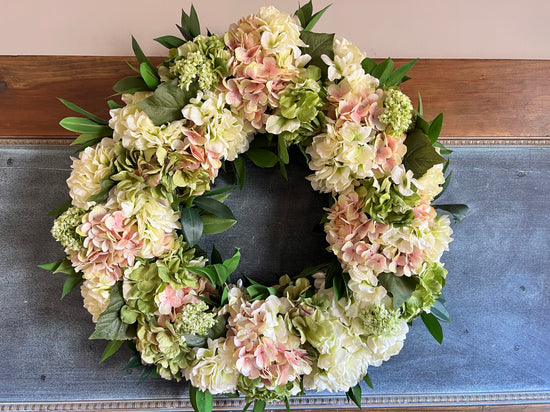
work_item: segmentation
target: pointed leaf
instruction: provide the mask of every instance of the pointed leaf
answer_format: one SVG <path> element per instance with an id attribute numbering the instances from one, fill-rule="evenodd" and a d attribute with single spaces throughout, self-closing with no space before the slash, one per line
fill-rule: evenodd
<path id="1" fill-rule="evenodd" d="M 330 3 L 329 5 L 324 8 L 318 12 L 314 14 L 304 29 L 306 31 L 311 31 L 314 26 L 319 20 L 325 12 L 331 5 Z"/>
<path id="2" fill-rule="evenodd" d="M 191 247 L 195 246 L 198 242 L 203 232 L 203 221 L 198 211 L 194 208 L 186 207 L 181 209 L 181 221 L 183 234 L 186 241 L 189 245 Z"/>
<path id="3" fill-rule="evenodd" d="M 242 157 L 238 157 L 234 160 L 233 164 L 235 169 L 235 172 L 236 182 L 241 190 L 243 189 L 246 175 L 246 169 L 244 161 Z"/>
<path id="4" fill-rule="evenodd" d="M 383 273 L 378 276 L 379 283 L 392 295 L 393 301 L 393 309 L 398 310 L 407 299 L 411 296 L 415 289 L 417 284 L 414 278 L 403 276 L 397 276 L 391 273 Z"/>
<path id="5" fill-rule="evenodd" d="M 115 101 L 113 100 L 108 100 L 107 103 L 109 107 L 111 110 L 114 109 L 121 108 L 122 106 Z"/>
<path id="6" fill-rule="evenodd" d="M 460 222 L 465 219 L 469 212 L 469 207 L 464 204 L 445 204 L 441 205 L 431 205 L 436 209 L 442 210 L 446 212 L 452 216 L 455 222 Z"/>
<path id="7" fill-rule="evenodd" d="M 256 401 L 254 403 L 253 412 L 263 412 L 265 409 L 266 405 L 266 401 L 258 399 L 256 399 Z"/>
<path id="8" fill-rule="evenodd" d="M 279 157 L 284 164 L 288 164 L 289 162 L 289 155 L 285 139 L 284 140 L 283 136 L 279 135 L 278 138 L 278 153 Z"/>
<path id="9" fill-rule="evenodd" d="M 140 64 L 140 65 L 145 64 L 150 72 L 155 74 L 156 77 L 158 77 L 156 73 L 156 69 L 150 61 L 145 55 L 142 50 L 135 38 L 132 35 L 132 48 L 136 57 L 136 58 Z"/>
<path id="10" fill-rule="evenodd" d="M 334 38 L 334 33 L 329 34 L 325 33 L 316 33 L 308 31 L 301 31 L 300 38 L 309 46 L 301 48 L 302 52 L 311 56 L 311 59 L 308 65 L 314 65 L 320 68 L 323 80 L 327 78 L 328 71 L 328 67 L 321 58 L 322 55 L 325 55 L 332 59 L 334 58 L 333 44 Z"/>
<path id="11" fill-rule="evenodd" d="M 372 389 L 374 389 L 374 387 L 370 377 L 368 373 L 364 376 L 364 378 L 363 379 L 368 386 Z"/>
<path id="12" fill-rule="evenodd" d="M 201 216 L 203 223 L 203 234 L 215 234 L 220 233 L 228 229 L 234 225 L 238 221 L 234 219 L 226 219 L 213 215 L 203 215 Z"/>
<path id="13" fill-rule="evenodd" d="M 210 197 L 198 197 L 194 199 L 194 204 L 198 207 L 216 216 L 226 219 L 231 219 L 236 220 L 232 212 L 228 206 L 217 200 Z"/>
<path id="14" fill-rule="evenodd" d="M 350 399 L 356 404 L 359 409 L 361 409 L 361 402 L 362 392 L 360 384 L 357 384 L 357 385 L 351 388 L 346 392 L 346 396 Z"/>
<path id="15" fill-rule="evenodd" d="M 54 273 L 62 273 L 72 275 L 76 273 L 73 266 L 68 258 L 65 258 L 65 259 L 61 261 L 59 265 L 57 266 L 53 272 Z"/>
<path id="16" fill-rule="evenodd" d="M 140 68 L 140 73 L 141 75 L 148 87 L 154 90 L 158 85 L 159 83 L 159 79 L 156 74 L 156 73 L 150 70 L 149 66 L 145 63 L 141 63 Z"/>
<path id="17" fill-rule="evenodd" d="M 212 251 L 210 260 L 210 264 L 223 263 L 223 260 L 221 255 L 219 251 L 216 248 L 214 244 L 212 247 Z"/>
<path id="18" fill-rule="evenodd" d="M 189 395 L 192 406 L 196 412 L 211 412 L 213 408 L 213 397 L 211 393 L 207 390 L 204 392 L 198 389 L 191 385 L 190 384 L 189 391 Z"/>
<path id="19" fill-rule="evenodd" d="M 226 268 L 229 274 L 229 275 L 235 271 L 238 266 L 241 257 L 240 250 L 239 248 L 236 248 L 234 255 L 230 258 L 224 261 L 223 264 Z"/>
<path id="20" fill-rule="evenodd" d="M 228 290 L 227 286 L 223 288 L 223 290 L 220 302 L 220 306 L 224 306 L 224 305 L 228 304 Z"/>
<path id="21" fill-rule="evenodd" d="M 177 37 L 171 35 L 168 35 L 153 39 L 168 49 L 177 48 L 185 44 L 185 41 Z"/>
<path id="22" fill-rule="evenodd" d="M 403 159 L 403 163 L 406 169 L 412 171 L 415 178 L 420 178 L 433 166 L 440 163 L 444 163 L 446 159 L 439 155 L 431 143 L 427 135 L 418 129 L 414 129 L 405 139 L 405 144 L 407 147 L 407 151 Z"/>
<path id="23" fill-rule="evenodd" d="M 313 12 L 313 8 L 312 1 L 310 0 L 310 1 L 299 8 L 295 13 L 295 15 L 299 18 L 302 28 L 304 28 L 304 30 L 311 19 Z"/>
<path id="24" fill-rule="evenodd" d="M 104 124 L 99 124 L 90 119 L 86 118 L 74 117 L 66 117 L 60 121 L 60 125 L 67 130 L 80 133 L 94 133 L 101 134 L 105 137 L 112 136 L 112 129 Z"/>
<path id="25" fill-rule="evenodd" d="M 144 369 L 136 385 L 137 386 L 141 384 L 152 374 L 155 367 L 153 366 L 155 365 L 147 365 Z"/>
<path id="26" fill-rule="evenodd" d="M 106 310 L 102 313 L 100 315 L 96 324 L 95 330 L 89 339 L 124 340 L 135 338 L 135 333 L 130 329 L 128 324 L 124 323 L 120 318 L 120 310 L 125 303 L 122 293 L 122 282 L 116 282 L 114 286 L 111 287 L 109 304 Z"/>
<path id="27" fill-rule="evenodd" d="M 443 119 L 443 113 L 441 113 L 431 122 L 428 133 L 428 137 L 433 145 L 437 140 L 440 135 L 442 127 Z"/>
<path id="28" fill-rule="evenodd" d="M 232 185 L 232 186 L 223 187 L 208 191 L 201 195 L 203 197 L 213 196 L 226 193 L 236 188 L 237 187 L 236 185 Z"/>
<path id="29" fill-rule="evenodd" d="M 391 74 L 386 82 L 386 86 L 392 87 L 397 86 L 404 82 L 406 75 L 413 67 L 418 60 L 417 58 L 413 60 L 404 64 L 398 68 Z"/>
<path id="30" fill-rule="evenodd" d="M 422 320 L 430 333 L 434 338 L 437 342 L 441 344 L 443 340 L 443 333 L 442 328 L 439 322 L 436 317 L 432 314 L 423 312 L 421 315 Z"/>
<path id="31" fill-rule="evenodd" d="M 380 85 L 385 85 L 386 80 L 388 79 L 393 69 L 394 65 L 393 60 L 392 62 L 391 58 L 388 58 L 379 64 L 377 66 L 373 71 L 372 75 L 380 80 Z"/>
<path id="32" fill-rule="evenodd" d="M 54 272 L 65 259 L 63 259 L 61 260 L 45 264 L 38 265 L 39 268 L 50 271 Z"/>
<path id="33" fill-rule="evenodd" d="M 113 86 L 113 90 L 119 94 L 131 93 L 131 94 L 135 93 L 139 91 L 152 91 L 141 77 L 130 76 L 124 78 L 120 80 Z"/>
<path id="34" fill-rule="evenodd" d="M 256 165 L 263 168 L 267 168 L 275 166 L 279 161 L 278 156 L 274 153 L 268 150 L 264 149 L 249 149 L 245 154 L 246 158 L 247 157 Z"/>
<path id="35" fill-rule="evenodd" d="M 64 203 L 48 212 L 47 216 L 58 216 L 65 212 L 67 210 L 72 206 L 72 200 L 70 199 L 65 202 Z"/>
<path id="36" fill-rule="evenodd" d="M 73 141 L 72 141 L 70 145 L 84 145 L 93 142 L 92 144 L 98 143 L 98 142 L 102 140 L 105 136 L 101 136 L 97 133 L 84 133 L 79 136 Z"/>
<path id="37" fill-rule="evenodd" d="M 132 356 L 126 365 L 123 369 L 124 370 L 132 369 L 137 367 L 142 366 L 141 359 L 139 355 L 139 354 Z"/>
<path id="38" fill-rule="evenodd" d="M 70 292 L 82 283 L 83 281 L 82 272 L 77 272 L 79 273 L 74 273 L 69 276 L 65 281 L 63 287 L 61 299 L 62 299 Z"/>
<path id="39" fill-rule="evenodd" d="M 101 181 L 100 186 L 100 190 L 98 193 L 91 196 L 87 199 L 88 202 L 92 202 L 101 203 L 105 202 L 108 198 L 110 190 L 118 183 L 111 179 L 109 175 Z"/>
<path id="40" fill-rule="evenodd" d="M 439 320 L 447 324 L 451 322 L 451 318 L 449 313 L 447 309 L 444 304 L 444 301 L 441 301 L 441 299 L 437 299 L 434 303 L 432 307 L 430 308 L 430 312 Z"/>
<path id="41" fill-rule="evenodd" d="M 193 40 L 196 36 L 200 35 L 200 25 L 196 11 L 193 5 L 191 7 L 190 13 L 188 16 L 182 9 L 181 22 L 181 28 L 183 30 L 184 38 L 189 41 Z M 185 36 L 184 32 L 187 33 Z"/>
<path id="42" fill-rule="evenodd" d="M 249 408 L 252 403 L 253 402 L 247 402 L 243 408 L 242 412 L 246 412 Z"/>
<path id="43" fill-rule="evenodd" d="M 111 340 L 107 345 L 102 355 L 102 357 L 99 363 L 101 363 L 118 351 L 124 341 L 122 340 Z"/>
<path id="44" fill-rule="evenodd" d="M 370 58 L 366 57 L 361 63 L 363 69 L 366 74 L 372 74 L 372 73 L 377 66 L 377 63 L 373 60 Z"/>
<path id="45" fill-rule="evenodd" d="M 67 107 L 73 111 L 74 111 L 85 116 L 91 120 L 98 124 L 105 125 L 109 124 L 108 123 L 107 121 L 85 110 L 73 103 L 68 101 L 61 98 L 58 99 Z"/>

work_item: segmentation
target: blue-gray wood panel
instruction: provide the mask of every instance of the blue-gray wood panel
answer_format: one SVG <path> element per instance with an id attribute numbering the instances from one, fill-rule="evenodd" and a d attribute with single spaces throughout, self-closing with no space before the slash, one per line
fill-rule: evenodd
<path id="1" fill-rule="evenodd" d="M 379 367 L 369 371 L 376 389 L 371 394 L 393 394 L 517 392 L 550 392 L 550 267 L 548 262 L 550 242 L 550 220 L 547 213 L 550 200 L 550 147 L 497 147 L 475 148 L 456 148 L 452 156 L 453 180 L 441 203 L 468 203 L 472 212 L 464 222 L 453 225 L 455 240 L 443 258 L 449 273 L 445 293 L 453 323 L 444 326 L 445 339 L 441 346 L 432 339 L 419 320 L 414 322 L 401 353 Z M 104 363 L 98 364 L 106 342 L 89 340 L 93 325 L 77 291 L 59 300 L 65 275 L 54 275 L 37 268 L 38 264 L 56 260 L 62 256 L 61 248 L 49 235 L 52 219 L 45 214 L 68 198 L 65 180 L 69 174 L 71 149 L 62 147 L 1 147 L 0 156 L 0 407 L 2 402 L 184 398 L 187 386 L 152 378 L 137 387 L 138 371 L 122 371 L 130 353 L 124 349 Z M 284 273 L 297 274 L 303 267 L 323 262 L 324 234 L 314 229 L 322 213 L 324 198 L 314 193 L 303 178 L 307 172 L 297 157 L 289 169 L 290 181 L 286 182 L 276 170 L 261 170 L 248 164 L 247 188 L 231 195 L 227 202 L 239 220 L 237 225 L 224 234 L 215 236 L 217 246 L 226 255 L 240 245 L 243 256 L 239 272 L 255 278 L 274 279 Z M 203 245 L 208 248 L 212 238 L 206 238 Z"/>

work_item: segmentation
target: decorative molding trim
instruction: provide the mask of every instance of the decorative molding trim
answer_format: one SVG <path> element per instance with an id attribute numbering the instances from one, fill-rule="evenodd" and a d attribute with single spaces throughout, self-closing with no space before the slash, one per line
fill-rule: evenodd
<path id="1" fill-rule="evenodd" d="M 363 396 L 362 402 L 363 408 L 376 407 L 432 407 L 486 405 L 526 404 L 550 403 L 550 391 L 541 391 L 539 392 L 510 392 L 476 393 L 432 394 L 400 395 L 377 395 Z M 85 401 L 33 402 L 0 402 L 0 411 L 120 411 L 192 410 L 189 399 L 140 399 L 138 400 L 109 400 Z M 300 409 L 322 409 L 338 407 L 353 408 L 344 396 L 321 396 L 296 398 L 292 399 L 290 403 L 293 408 Z M 215 399 L 214 410 L 219 411 L 243 410 L 244 399 L 223 399 Z M 269 405 L 269 410 L 285 410 L 285 404 Z"/>

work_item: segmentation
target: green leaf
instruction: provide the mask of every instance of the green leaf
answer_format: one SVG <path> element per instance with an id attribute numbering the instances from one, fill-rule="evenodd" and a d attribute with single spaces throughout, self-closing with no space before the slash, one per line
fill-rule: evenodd
<path id="1" fill-rule="evenodd" d="M 53 271 L 53 273 L 62 273 L 70 275 L 72 275 L 76 273 L 70 261 L 66 258 L 60 262 L 60 264 Z"/>
<path id="2" fill-rule="evenodd" d="M 176 48 L 180 47 L 181 45 L 185 44 L 185 41 L 177 37 L 171 35 L 168 35 L 160 37 L 153 39 L 162 45 L 169 49 Z"/>
<path id="3" fill-rule="evenodd" d="M 433 146 L 440 149 L 440 154 L 443 155 L 448 155 L 452 153 L 453 151 L 445 147 L 441 142 L 437 141 L 433 143 Z"/>
<path id="4" fill-rule="evenodd" d="M 223 187 L 206 192 L 200 197 L 206 197 L 213 196 L 221 194 L 223 194 L 232 190 L 237 187 L 236 185 L 232 185 L 232 186 Z"/>
<path id="5" fill-rule="evenodd" d="M 253 402 L 247 402 L 243 408 L 242 412 L 246 412 L 249 408 L 252 403 Z"/>
<path id="6" fill-rule="evenodd" d="M 452 175 L 452 170 L 446 177 L 441 189 L 440 193 L 434 197 L 434 201 L 438 199 L 447 189 L 450 183 Z M 448 165 L 448 161 L 447 159 L 447 163 Z"/>
<path id="7" fill-rule="evenodd" d="M 285 165 L 282 161 L 279 162 L 280 170 L 280 171 L 284 179 L 288 181 L 288 174 Z"/>
<path id="8" fill-rule="evenodd" d="M 140 73 L 145 82 L 149 88 L 154 89 L 158 86 L 159 82 L 159 78 L 158 78 L 156 73 L 150 70 L 149 66 L 145 63 L 141 63 L 140 66 Z"/>
<path id="9" fill-rule="evenodd" d="M 444 299 L 442 300 L 440 295 L 440 298 L 435 301 L 433 305 L 430 309 L 430 312 L 439 320 L 447 324 L 451 322 L 451 317 L 447 309 L 444 304 Z"/>
<path id="10" fill-rule="evenodd" d="M 141 384 L 152 374 L 155 367 L 154 365 L 147 365 L 144 369 L 136 385 L 137 386 Z"/>
<path id="11" fill-rule="evenodd" d="M 432 314 L 423 312 L 421 315 L 422 320 L 425 325 L 430 333 L 434 338 L 437 342 L 441 344 L 443 340 L 443 333 L 442 328 L 439 322 L 436 317 Z"/>
<path id="12" fill-rule="evenodd" d="M 143 76 L 143 69 L 141 69 L 141 65 L 146 65 L 149 72 L 154 73 L 154 76 L 158 78 L 158 75 L 155 68 L 148 58 L 146 57 L 138 43 L 134 37 L 132 35 L 132 48 L 136 57 L 136 58 L 140 64 L 140 71 Z"/>
<path id="13" fill-rule="evenodd" d="M 287 412 L 291 412 L 289 401 L 289 397 L 287 395 L 285 398 L 285 407 Z"/>
<path id="14" fill-rule="evenodd" d="M 117 183 L 108 176 L 101 181 L 100 186 L 100 190 L 98 193 L 91 196 L 86 201 L 92 202 L 101 203 L 105 202 L 108 198 L 110 190 L 114 187 Z"/>
<path id="15" fill-rule="evenodd" d="M 64 203 L 48 212 L 47 216 L 58 216 L 65 212 L 67 210 L 72 206 L 72 200 L 70 199 L 65 202 Z"/>
<path id="16" fill-rule="evenodd" d="M 364 376 L 364 378 L 363 379 L 368 386 L 372 389 L 374 389 L 374 387 L 370 377 L 368 373 Z"/>
<path id="17" fill-rule="evenodd" d="M 155 125 L 159 126 L 166 123 L 183 118 L 181 111 L 184 106 L 188 103 L 190 99 L 196 96 L 198 88 L 198 82 L 192 83 L 188 90 L 180 88 L 178 84 L 178 79 L 174 79 L 168 82 L 164 82 L 159 85 L 151 96 L 138 102 L 138 106 L 148 115 Z"/>
<path id="18" fill-rule="evenodd" d="M 181 209 L 181 221 L 183 234 L 186 241 L 189 245 L 191 247 L 195 246 L 198 242 L 204 231 L 203 224 L 203 220 L 197 210 L 188 206 Z"/>
<path id="19" fill-rule="evenodd" d="M 63 259 L 61 260 L 45 264 L 38 265 L 39 268 L 44 269 L 50 271 L 54 271 L 59 267 L 62 262 L 66 260 L 67 259 Z"/>
<path id="20" fill-rule="evenodd" d="M 443 113 L 440 113 L 431 123 L 428 132 L 428 137 L 433 146 L 434 142 L 435 143 L 440 135 L 442 127 L 443 121 Z"/>
<path id="21" fill-rule="evenodd" d="M 68 101 L 61 98 L 58 98 L 64 105 L 73 111 L 74 111 L 85 116 L 91 120 L 98 124 L 104 125 L 108 125 L 107 121 L 85 110 L 73 103 Z"/>
<path id="22" fill-rule="evenodd" d="M 410 71 L 418 60 L 417 58 L 413 60 L 404 64 L 395 70 L 389 77 L 386 82 L 386 86 L 391 87 L 397 86 L 404 82 L 406 78 L 406 74 Z"/>
<path id="23" fill-rule="evenodd" d="M 223 262 L 223 266 L 227 269 L 229 275 L 235 271 L 238 266 L 241 257 L 240 250 L 241 249 L 237 248 L 233 256 Z"/>
<path id="24" fill-rule="evenodd" d="M 379 283 L 386 289 L 388 293 L 392 295 L 393 301 L 393 309 L 398 310 L 407 299 L 411 296 L 415 289 L 417 284 L 414 278 L 403 276 L 397 276 L 391 273 L 383 273 L 378 276 Z"/>
<path id="25" fill-rule="evenodd" d="M 107 103 L 109 107 L 111 110 L 114 109 L 121 108 L 122 106 L 115 101 L 113 100 L 108 100 Z"/>
<path id="26" fill-rule="evenodd" d="M 213 215 L 203 215 L 201 216 L 203 223 L 203 234 L 217 234 L 222 232 L 228 229 L 234 225 L 238 221 L 234 219 L 226 219 Z"/>
<path id="27" fill-rule="evenodd" d="M 214 244 L 212 247 L 212 251 L 210 260 L 210 264 L 222 263 L 223 261 L 222 257 L 220 253 L 215 246 Z"/>
<path id="28" fill-rule="evenodd" d="M 388 79 L 393 69 L 394 64 L 390 57 L 388 58 L 376 66 L 372 73 L 373 76 L 379 79 L 380 83 L 380 85 L 384 85 L 386 80 Z"/>
<path id="29" fill-rule="evenodd" d="M 179 25 L 178 27 L 184 36 L 185 39 L 189 41 L 193 40 L 196 36 L 200 35 L 200 25 L 196 11 L 193 5 L 191 7 L 190 13 L 188 16 L 182 9 L 181 22 L 181 28 Z"/>
<path id="30" fill-rule="evenodd" d="M 253 412 L 263 412 L 265 409 L 266 405 L 266 401 L 258 399 L 256 399 L 254 403 Z"/>
<path id="31" fill-rule="evenodd" d="M 119 94 L 131 93 L 135 93 L 139 91 L 152 91 L 145 82 L 142 77 L 129 76 L 131 77 L 126 77 L 120 80 L 113 86 L 113 90 Z"/>
<path id="32" fill-rule="evenodd" d="M 275 166 L 279 161 L 278 156 L 274 153 L 268 150 L 264 149 L 249 149 L 245 154 L 246 158 L 247 157 L 256 165 L 263 168 L 267 168 Z"/>
<path id="33" fill-rule="evenodd" d="M 63 287 L 61 299 L 62 299 L 70 292 L 82 283 L 83 281 L 82 273 L 80 272 L 76 272 L 78 273 L 72 273 L 65 281 Z"/>
<path id="34" fill-rule="evenodd" d="M 107 345 L 104 351 L 101 359 L 99 363 L 101 363 L 118 351 L 121 346 L 124 342 L 123 340 L 111 340 Z"/>
<path id="35" fill-rule="evenodd" d="M 84 133 L 80 135 L 76 138 L 76 139 L 72 141 L 70 145 L 86 145 L 90 143 L 92 143 L 90 145 L 96 144 L 97 143 L 101 141 L 105 136 L 101 136 L 97 133 Z"/>
<path id="36" fill-rule="evenodd" d="M 74 117 L 66 117 L 59 122 L 60 125 L 67 130 L 80 133 L 94 133 L 98 135 L 103 135 L 103 137 L 112 136 L 112 129 L 104 124 L 99 124 L 90 119 L 86 118 Z"/>
<path id="37" fill-rule="evenodd" d="M 366 74 L 372 74 L 372 73 L 377 66 L 377 63 L 373 60 L 370 58 L 366 57 L 361 63 L 363 69 Z"/>
<path id="38" fill-rule="evenodd" d="M 141 359 L 138 353 L 137 355 L 132 356 L 126 365 L 123 369 L 124 370 L 132 369 L 138 367 L 142 366 Z"/>
<path id="39" fill-rule="evenodd" d="M 197 412 L 211 412 L 213 408 L 213 395 L 207 390 L 203 392 L 191 385 L 190 385 L 189 389 L 189 393 L 190 401 L 194 410 Z"/>
<path id="40" fill-rule="evenodd" d="M 423 106 L 422 99 L 419 91 L 418 94 L 418 107 L 417 111 L 420 116 L 423 116 Z"/>
<path id="41" fill-rule="evenodd" d="M 123 322 L 120 318 L 120 311 L 125 302 L 122 293 L 122 282 L 116 282 L 114 286 L 111 287 L 109 304 L 106 310 L 100 314 L 94 332 L 89 338 L 90 339 L 123 340 L 132 339 L 136 336 L 129 327 L 129 325 Z"/>
<path id="42" fill-rule="evenodd" d="M 299 8 L 295 13 L 295 15 L 299 18 L 302 28 L 306 29 L 305 28 L 311 19 L 312 17 L 313 12 L 313 8 L 312 1 L 310 0 L 310 1 Z"/>
<path id="43" fill-rule="evenodd" d="M 209 265 L 203 268 L 199 267 L 187 267 L 187 268 L 190 272 L 200 276 L 202 276 L 208 279 L 212 284 L 217 285 L 219 284 L 219 281 L 217 273 L 215 270 L 213 265 Z"/>
<path id="44" fill-rule="evenodd" d="M 280 134 L 278 137 L 278 153 L 279 157 L 282 162 L 282 163 L 287 164 L 289 163 L 289 155 L 285 140 Z"/>
<path id="45" fill-rule="evenodd" d="M 326 80 L 328 73 L 328 67 L 322 60 L 321 56 L 325 55 L 332 59 L 334 58 L 333 43 L 334 37 L 334 33 L 329 34 L 325 33 L 316 33 L 308 31 L 302 31 L 300 34 L 300 38 L 309 46 L 307 47 L 301 48 L 302 52 L 311 56 L 311 59 L 308 65 L 314 65 L 321 68 L 322 78 Z"/>
<path id="46" fill-rule="evenodd" d="M 297 277 L 298 278 L 303 278 L 308 277 L 322 270 L 327 268 L 328 264 L 324 263 L 326 264 L 321 264 L 316 266 L 307 268 L 302 271 Z"/>
<path id="47" fill-rule="evenodd" d="M 452 216 L 455 222 L 460 222 L 464 220 L 469 213 L 469 207 L 464 204 L 444 204 L 442 205 L 431 205 L 436 209 L 442 210 Z"/>
<path id="48" fill-rule="evenodd" d="M 246 170 L 245 163 L 242 157 L 238 157 L 234 160 L 233 164 L 235 169 L 236 184 L 239 186 L 240 190 L 243 190 L 246 174 Z"/>
<path id="49" fill-rule="evenodd" d="M 309 21 L 304 29 L 306 31 L 311 31 L 314 26 L 319 20 L 325 12 L 331 5 L 330 3 L 329 5 L 324 8 L 313 15 Z"/>
<path id="50" fill-rule="evenodd" d="M 220 306 L 224 306 L 224 305 L 228 304 L 228 290 L 227 286 L 223 288 L 223 290 L 220 302 Z"/>
<path id="51" fill-rule="evenodd" d="M 228 206 L 217 200 L 209 197 L 196 197 L 193 202 L 196 206 L 216 216 L 226 219 L 231 219 L 236 220 L 232 212 Z"/>
<path id="52" fill-rule="evenodd" d="M 360 384 L 357 384 L 357 385 L 349 389 L 346 393 L 347 398 L 352 400 L 357 406 L 360 410 L 361 408 L 361 400 L 362 392 Z"/>
<path id="53" fill-rule="evenodd" d="M 447 161 L 441 155 L 440 156 L 432 145 L 428 136 L 419 129 L 415 129 L 405 138 L 405 144 L 407 147 L 407 151 L 404 157 L 403 163 L 406 169 L 412 171 L 415 178 L 421 178 L 432 166 Z"/>

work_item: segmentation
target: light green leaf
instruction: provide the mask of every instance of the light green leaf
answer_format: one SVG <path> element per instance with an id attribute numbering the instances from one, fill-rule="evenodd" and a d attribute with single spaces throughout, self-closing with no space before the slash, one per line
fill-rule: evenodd
<path id="1" fill-rule="evenodd" d="M 237 248 L 233 256 L 223 262 L 223 266 L 225 266 L 227 270 L 229 275 L 235 271 L 238 266 L 241 257 L 240 250 L 241 249 Z"/>
<path id="2" fill-rule="evenodd" d="M 194 199 L 194 204 L 201 209 L 214 215 L 226 219 L 231 219 L 236 220 L 232 212 L 228 206 L 217 200 L 210 197 L 198 197 Z"/>
<path id="3" fill-rule="evenodd" d="M 60 125 L 67 130 L 80 133 L 94 133 L 98 135 L 102 135 L 104 137 L 112 136 L 113 130 L 109 127 L 105 125 L 96 123 L 92 120 L 87 118 L 73 117 L 66 117 L 60 121 Z"/>
<path id="4" fill-rule="evenodd" d="M 397 86 L 403 83 L 407 79 L 406 75 L 413 67 L 418 60 L 417 58 L 413 60 L 404 64 L 398 68 L 391 74 L 386 82 L 386 86 L 391 87 Z"/>
<path id="5" fill-rule="evenodd" d="M 107 103 L 109 107 L 111 110 L 114 109 L 121 108 L 122 106 L 115 101 L 113 100 L 108 100 Z"/>
<path id="6" fill-rule="evenodd" d="M 279 158 L 281 159 L 282 163 L 287 164 L 289 163 L 289 155 L 285 140 L 280 134 L 278 137 L 278 150 Z"/>
<path id="7" fill-rule="evenodd" d="M 313 15 L 310 20 L 304 28 L 305 31 L 311 31 L 314 26 L 319 20 L 325 12 L 331 5 L 330 3 L 329 5 L 324 8 Z"/>
<path id="8" fill-rule="evenodd" d="M 183 234 L 186 241 L 189 245 L 191 247 L 195 246 L 198 242 L 203 232 L 203 221 L 199 213 L 196 209 L 187 206 L 181 209 L 181 221 Z"/>
<path id="9" fill-rule="evenodd" d="M 397 276 L 391 273 L 383 273 L 378 276 L 379 283 L 390 293 L 393 299 L 393 309 L 398 310 L 407 299 L 411 296 L 415 289 L 417 284 L 414 278 L 403 276 Z"/>
<path id="10" fill-rule="evenodd" d="M 139 91 L 152 91 L 147 85 L 144 80 L 140 77 L 130 76 L 131 77 L 126 77 L 120 80 L 113 86 L 113 90 L 119 94 L 131 93 L 131 94 L 135 93 Z"/>
<path id="11" fill-rule="evenodd" d="M 150 61 L 145 55 L 142 50 L 135 38 L 132 35 L 132 48 L 136 57 L 136 58 L 140 64 L 140 72 L 143 76 L 143 69 L 141 69 L 141 65 L 145 64 L 147 66 L 148 70 L 150 73 L 154 73 L 154 77 L 158 77 L 158 75 L 154 66 Z"/>
<path id="12" fill-rule="evenodd" d="M 70 199 L 65 202 L 64 203 L 48 212 L 47 216 L 58 216 L 65 212 L 67 210 L 72 206 L 72 200 Z"/>
<path id="13" fill-rule="evenodd" d="M 203 234 L 215 234 L 220 233 L 228 229 L 234 225 L 237 221 L 234 219 L 226 219 L 213 215 L 203 215 L 201 216 L 203 223 Z"/>
<path id="14" fill-rule="evenodd" d="M 190 384 L 189 391 L 190 401 L 195 412 L 211 412 L 213 408 L 213 395 L 207 390 L 204 392 L 198 389 L 191 385 Z"/>
<path id="15" fill-rule="evenodd" d="M 442 205 L 431 205 L 436 209 L 442 210 L 452 216 L 455 222 L 460 222 L 465 219 L 469 212 L 469 207 L 464 204 L 444 204 Z"/>
<path id="16" fill-rule="evenodd" d="M 109 304 L 106 310 L 102 313 L 100 315 L 96 324 L 95 330 L 89 339 L 124 340 L 135 338 L 135 333 L 130 329 L 128 324 L 124 323 L 120 318 L 120 311 L 125 302 L 122 293 L 122 282 L 116 282 L 114 286 L 111 287 Z"/>
<path id="17" fill-rule="evenodd" d="M 62 299 L 70 292 L 82 283 L 83 281 L 82 273 L 80 272 L 76 272 L 71 274 L 70 275 L 65 281 L 63 287 L 61 299 Z"/>
<path id="18" fill-rule="evenodd" d="M 107 121 L 85 110 L 73 103 L 68 101 L 61 98 L 58 99 L 67 107 L 73 111 L 74 111 L 85 116 L 91 120 L 98 124 L 105 125 L 109 124 L 108 123 Z"/>
<path id="19" fill-rule="evenodd" d="M 419 115 L 419 116 L 423 116 L 423 106 L 422 99 L 419 91 L 418 93 L 418 107 L 417 111 Z"/>
<path id="20" fill-rule="evenodd" d="M 154 90 L 158 85 L 159 83 L 159 79 L 156 74 L 156 73 L 150 70 L 149 66 L 145 63 L 141 63 L 140 66 L 140 73 L 141 75 L 148 87 Z"/>
<path id="21" fill-rule="evenodd" d="M 177 48 L 185 44 L 185 41 L 177 37 L 171 35 L 168 35 L 153 39 L 168 49 Z"/>
<path id="22" fill-rule="evenodd" d="M 61 260 L 45 264 L 38 265 L 39 268 L 44 269 L 50 271 L 54 271 L 59 267 L 62 262 L 66 260 L 67 259 L 63 259 Z"/>
<path id="23" fill-rule="evenodd" d="M 278 156 L 274 153 L 268 150 L 264 149 L 249 149 L 245 154 L 246 158 L 247 157 L 256 165 L 263 168 L 267 168 L 275 166 L 279 161 Z"/>
<path id="24" fill-rule="evenodd" d="M 95 144 L 101 141 L 105 136 L 101 136 L 100 134 L 96 133 L 83 133 L 74 140 L 70 145 L 84 145 L 93 142 L 92 144 Z"/>
<path id="25" fill-rule="evenodd" d="M 123 343 L 125 341 L 121 340 L 111 340 L 107 345 L 102 355 L 102 357 L 99 363 L 101 363 L 111 356 L 117 352 Z"/>
<path id="26" fill-rule="evenodd" d="M 440 163 L 444 163 L 446 159 L 439 155 L 432 145 L 428 136 L 419 129 L 415 129 L 405 138 L 405 144 L 407 147 L 407 151 L 403 159 L 403 163 L 406 169 L 412 171 L 415 178 L 420 178 L 433 166 Z"/>
<path id="27" fill-rule="evenodd" d="M 437 342 L 441 344 L 443 340 L 443 333 L 442 328 L 439 322 L 436 317 L 432 314 L 423 312 L 421 315 L 422 320 L 430 333 L 434 338 Z"/>

